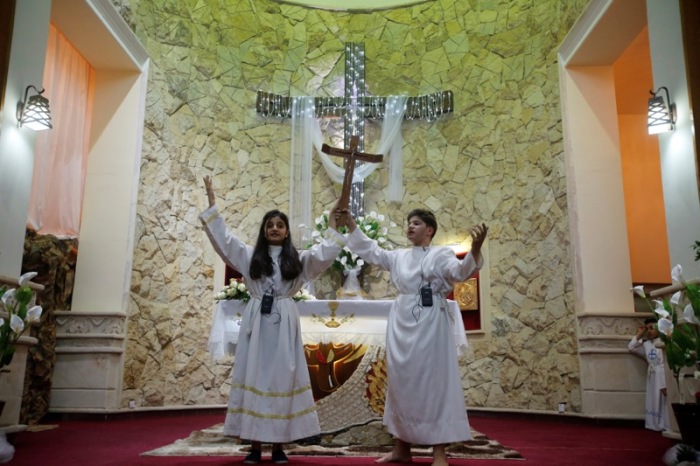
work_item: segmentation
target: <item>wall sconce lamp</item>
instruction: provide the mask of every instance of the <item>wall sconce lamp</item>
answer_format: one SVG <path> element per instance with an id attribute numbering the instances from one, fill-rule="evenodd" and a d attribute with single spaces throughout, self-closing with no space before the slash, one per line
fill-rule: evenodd
<path id="1" fill-rule="evenodd" d="M 44 88 L 40 91 L 32 85 L 28 85 L 25 91 L 23 101 L 19 102 L 17 110 L 17 117 L 20 127 L 26 127 L 36 131 L 48 129 L 52 129 L 49 105 L 49 100 L 40 94 L 44 93 Z M 29 89 L 33 89 L 36 94 L 28 97 Z"/>
<path id="2" fill-rule="evenodd" d="M 650 91 L 651 97 L 648 101 L 648 133 L 651 135 L 673 130 L 676 119 L 675 110 L 675 104 L 671 104 L 668 89 L 665 87 L 660 87 L 656 92 Z M 663 96 L 659 94 L 662 89 L 666 94 L 666 100 L 665 102 Z"/>

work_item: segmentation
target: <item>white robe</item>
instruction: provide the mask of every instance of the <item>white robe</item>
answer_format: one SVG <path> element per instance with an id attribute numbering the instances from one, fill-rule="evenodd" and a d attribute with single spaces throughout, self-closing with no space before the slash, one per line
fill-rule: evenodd
<path id="1" fill-rule="evenodd" d="M 251 297 L 244 311 L 232 374 L 232 384 L 223 434 L 248 440 L 269 443 L 283 443 L 318 435 L 320 429 L 302 342 L 298 310 L 292 296 L 310 281 L 330 266 L 346 242 L 345 238 L 330 228 L 322 243 L 299 253 L 304 271 L 293 281 L 283 281 L 277 261 L 282 246 L 269 246 L 274 266 L 274 276 L 253 280 L 248 274 L 254 248 L 242 242 L 226 227 L 215 205 L 200 215 L 207 235 L 216 251 L 229 266 L 233 267 L 243 275 Z M 264 315 L 260 313 L 261 297 L 269 290 L 274 290 L 275 298 L 272 313 Z"/>
<path id="2" fill-rule="evenodd" d="M 366 262 L 391 272 L 391 278 L 399 293 L 390 310 L 386 340 L 388 382 L 383 422 L 391 434 L 406 442 L 424 445 L 434 445 L 469 440 L 471 436 L 462 387 L 452 326 L 463 324 L 451 320 L 445 296 L 449 294 L 455 284 L 469 278 L 480 268 L 469 254 L 464 260 L 458 260 L 451 248 L 430 246 L 426 251 L 423 247 L 386 251 L 357 228 L 349 237 L 348 248 L 363 258 Z M 421 308 L 419 288 L 427 282 L 432 289 L 434 306 Z"/>
<path id="3" fill-rule="evenodd" d="M 669 429 L 669 422 L 666 396 L 662 395 L 661 389 L 666 388 L 665 369 L 665 357 L 663 349 L 655 345 L 660 343 L 660 339 L 650 340 L 637 340 L 636 336 L 632 338 L 628 345 L 628 349 L 646 360 L 648 364 L 646 388 L 645 417 L 645 428 L 656 431 L 665 431 Z"/>

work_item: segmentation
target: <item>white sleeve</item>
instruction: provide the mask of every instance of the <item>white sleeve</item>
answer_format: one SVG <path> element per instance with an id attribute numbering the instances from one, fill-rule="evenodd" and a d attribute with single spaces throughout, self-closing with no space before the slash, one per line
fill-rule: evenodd
<path id="1" fill-rule="evenodd" d="M 374 265 L 384 270 L 391 270 L 392 258 L 392 253 L 378 245 L 376 241 L 369 238 L 360 228 L 356 228 L 349 236 L 347 246 L 352 252 L 360 256 L 363 260 L 369 264 Z"/>
<path id="2" fill-rule="evenodd" d="M 200 214 L 199 218 L 202 222 L 206 233 L 214 249 L 227 265 L 247 276 L 250 260 L 252 256 L 253 248 L 242 242 L 231 230 L 227 229 L 223 219 L 220 214 L 217 206 L 212 206 Z"/>
<path id="3" fill-rule="evenodd" d="M 643 345 L 643 341 L 637 339 L 635 335 L 630 341 L 628 344 L 628 347 L 629 351 L 640 356 L 644 358 L 646 357 L 645 351 Z"/>
<path id="4" fill-rule="evenodd" d="M 346 244 L 347 240 L 344 236 L 329 227 L 325 232 L 323 241 L 319 244 L 314 244 L 309 250 L 305 250 L 300 253 L 300 258 L 303 265 L 302 277 L 304 282 L 311 281 L 317 277 L 332 264 L 335 259 Z"/>

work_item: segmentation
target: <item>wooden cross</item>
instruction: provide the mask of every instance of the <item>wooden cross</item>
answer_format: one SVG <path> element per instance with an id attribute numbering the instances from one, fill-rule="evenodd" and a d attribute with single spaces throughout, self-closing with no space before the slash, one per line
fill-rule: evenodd
<path id="1" fill-rule="evenodd" d="M 349 151 L 352 135 L 359 135 L 358 150 L 360 154 L 364 149 L 364 123 L 366 118 L 383 119 L 387 97 L 366 95 L 364 43 L 345 43 L 345 88 L 343 97 L 314 97 L 315 117 L 344 117 L 344 144 Z M 442 116 L 453 111 L 454 100 L 452 91 L 447 90 L 430 94 L 408 97 L 404 119 L 433 121 Z M 256 103 L 256 110 L 260 115 L 285 118 L 291 117 L 292 97 L 258 91 Z M 356 182 L 351 188 L 352 200 L 351 210 L 354 216 L 364 215 L 363 195 L 364 182 Z"/>
<path id="2" fill-rule="evenodd" d="M 347 150 L 332 147 L 323 143 L 321 151 L 329 155 L 343 157 L 345 170 L 341 195 L 339 199 L 337 209 L 341 211 L 348 208 L 350 203 L 350 197 L 353 180 L 355 164 L 357 160 L 374 163 L 380 163 L 383 159 L 383 154 L 373 154 L 357 152 L 360 139 L 358 135 L 353 135 L 350 140 L 349 148 Z M 338 226 L 346 226 L 346 215 L 342 215 L 338 221 Z"/>

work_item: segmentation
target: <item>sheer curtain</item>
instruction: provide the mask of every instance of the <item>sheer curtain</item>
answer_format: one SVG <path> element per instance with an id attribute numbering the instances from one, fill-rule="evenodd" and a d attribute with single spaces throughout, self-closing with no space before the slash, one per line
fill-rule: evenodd
<path id="1" fill-rule="evenodd" d="M 57 29 L 51 23 L 49 33 L 43 83 L 46 90 L 45 95 L 50 101 L 53 129 L 36 133 L 34 170 L 27 226 L 41 234 L 51 234 L 61 237 L 77 237 L 79 233 L 83 191 L 87 160 L 94 85 L 94 71 L 89 64 Z"/>
<path id="2" fill-rule="evenodd" d="M 290 160 L 290 227 L 295 228 L 299 225 L 303 225 L 297 235 L 301 240 L 300 245 L 309 242 L 312 222 L 311 203 L 311 162 L 314 149 L 321 159 L 322 164 L 332 181 L 342 184 L 344 176 L 344 167 L 335 163 L 327 154 L 321 152 L 322 134 L 319 123 L 315 116 L 314 97 L 294 97 L 292 101 L 292 134 Z M 388 96 L 380 139 L 371 152 L 385 154 L 384 162 L 389 161 L 389 177 L 388 200 L 392 202 L 401 202 L 403 195 L 403 185 L 402 178 L 403 166 L 401 126 L 406 108 L 407 96 Z M 379 164 L 368 163 L 355 168 L 353 182 L 362 181 L 377 168 Z"/>

